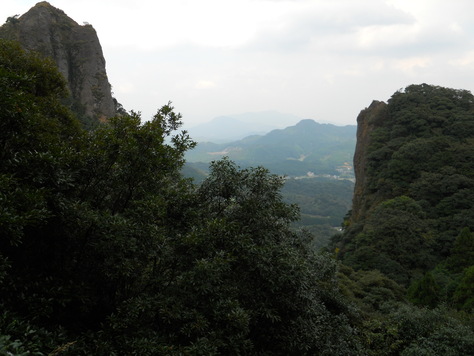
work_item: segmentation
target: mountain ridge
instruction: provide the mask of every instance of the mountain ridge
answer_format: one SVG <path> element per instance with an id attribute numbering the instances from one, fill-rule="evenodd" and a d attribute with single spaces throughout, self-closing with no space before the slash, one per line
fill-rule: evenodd
<path id="1" fill-rule="evenodd" d="M 187 130 L 196 141 L 201 142 L 205 142 L 222 143 L 236 141 L 252 135 L 263 135 L 275 129 L 284 128 L 297 122 L 302 119 L 294 115 L 282 113 L 275 111 L 262 111 L 260 112 L 250 112 L 233 115 L 225 115 L 216 117 L 210 121 L 197 125 L 191 127 Z"/>
<path id="2" fill-rule="evenodd" d="M 268 168 L 273 172 L 293 176 L 300 176 L 312 172 L 318 174 L 338 174 L 337 169 L 347 162 L 351 162 L 354 150 L 356 125 L 339 126 L 328 124 L 322 124 L 310 119 L 303 119 L 294 125 L 281 129 L 275 129 L 262 136 L 258 135 L 248 136 L 240 140 L 220 144 L 209 142 L 198 143 L 197 147 L 186 153 L 186 161 L 191 162 L 208 162 L 226 156 L 244 166 L 257 165 L 262 165 Z"/>

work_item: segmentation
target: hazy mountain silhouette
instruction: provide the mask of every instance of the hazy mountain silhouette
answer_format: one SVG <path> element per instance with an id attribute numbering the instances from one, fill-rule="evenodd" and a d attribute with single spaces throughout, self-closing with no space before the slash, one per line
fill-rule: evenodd
<path id="1" fill-rule="evenodd" d="M 188 130 L 192 138 L 199 142 L 206 142 L 221 143 L 235 141 L 251 135 L 264 135 L 272 130 L 286 127 L 294 124 L 303 119 L 294 115 L 281 113 L 274 111 L 265 111 L 263 112 L 251 112 L 242 114 L 221 116 L 217 117 L 210 121 L 190 128 Z"/>
<path id="2" fill-rule="evenodd" d="M 252 135 L 236 141 L 226 143 L 200 142 L 196 148 L 187 153 L 186 158 L 188 162 L 209 162 L 226 156 L 244 166 L 262 165 L 279 174 L 285 174 L 291 176 L 305 175 L 309 172 L 316 174 L 340 174 L 338 170 L 347 163 L 346 168 L 351 166 L 356 140 L 356 125 L 340 126 L 318 123 L 313 120 L 302 120 L 295 125 L 280 129 L 273 130 L 264 135 Z M 351 171 L 350 167 L 345 170 Z"/>

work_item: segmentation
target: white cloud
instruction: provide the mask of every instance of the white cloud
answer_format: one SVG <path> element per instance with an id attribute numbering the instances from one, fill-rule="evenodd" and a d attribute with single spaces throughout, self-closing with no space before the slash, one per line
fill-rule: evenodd
<path id="1" fill-rule="evenodd" d="M 408 58 L 394 61 L 393 66 L 395 69 L 400 70 L 404 72 L 410 73 L 410 74 L 419 69 L 428 67 L 431 64 L 432 60 L 428 57 L 416 57 L 412 58 Z"/>
<path id="2" fill-rule="evenodd" d="M 201 80 L 196 83 L 195 88 L 200 89 L 208 89 L 216 87 L 216 83 L 212 82 L 214 81 L 205 80 Z"/>
<path id="3" fill-rule="evenodd" d="M 448 62 L 453 66 L 466 67 L 474 67 L 474 50 L 468 52 L 464 54 L 459 58 L 454 59 Z M 470 68 L 465 68 L 468 69 Z"/>
<path id="4" fill-rule="evenodd" d="M 178 111 L 183 113 L 185 122 L 207 121 L 217 116 L 240 112 L 274 110 L 337 123 L 355 123 L 358 112 L 374 99 L 385 100 L 395 91 L 410 84 L 423 82 L 467 89 L 474 89 L 474 28 L 472 24 L 474 1 L 469 0 L 244 0 L 72 0 L 50 0 L 53 6 L 60 8 L 80 24 L 84 21 L 91 23 L 97 31 L 106 57 L 108 74 L 118 100 L 128 109 L 141 110 L 144 118 L 152 117 L 158 107 L 171 100 Z M 2 0 L 0 19 L 26 11 L 39 0 Z"/>

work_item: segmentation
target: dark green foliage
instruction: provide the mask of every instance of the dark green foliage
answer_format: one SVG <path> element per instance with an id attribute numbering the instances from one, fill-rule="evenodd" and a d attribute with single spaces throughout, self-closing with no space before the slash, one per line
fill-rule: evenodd
<path id="1" fill-rule="evenodd" d="M 474 196 L 474 172 L 472 165 L 474 150 L 474 98 L 470 92 L 439 87 L 423 84 L 410 86 L 392 96 L 382 112 L 373 113 L 376 117 L 370 119 L 373 126 L 367 150 L 365 183 L 369 196 L 365 198 L 371 205 L 366 208 L 364 219 L 350 224 L 339 241 L 340 256 L 348 263 L 357 268 L 371 269 L 376 268 L 407 287 L 411 284 L 412 298 L 419 303 L 434 307 L 435 301 L 447 303 L 452 296 L 452 287 L 447 287 L 460 277 L 455 275 L 444 278 L 442 273 L 426 274 L 442 263 L 451 270 L 447 274 L 459 274 L 465 268 L 471 265 L 473 257 L 469 253 L 469 241 L 464 242 L 466 250 L 463 256 L 459 248 L 453 249 L 456 238 L 463 228 L 474 228 L 474 211 L 471 206 Z M 436 283 L 440 289 L 437 296 L 429 295 Z"/>
<path id="2" fill-rule="evenodd" d="M 8 288 L 9 280 L 4 272 L 15 267 L 15 252 L 21 244 L 28 244 L 28 232 L 36 229 L 53 216 L 49 206 L 51 189 L 63 189 L 68 183 L 68 175 L 60 167 L 67 164 L 68 156 L 74 149 L 69 146 L 80 135 L 78 122 L 59 104 L 65 90 L 65 83 L 52 62 L 44 60 L 32 53 L 25 53 L 16 43 L 0 41 L 0 148 L 0 204 L 0 287 Z"/>
<path id="3" fill-rule="evenodd" d="M 368 270 L 377 269 L 396 281 L 406 285 L 410 279 L 414 270 L 426 269 L 435 265 L 431 256 L 432 242 L 430 238 L 428 226 L 425 221 L 423 209 L 412 199 L 403 195 L 393 199 L 388 200 L 378 205 L 367 220 L 362 232 L 357 235 L 353 241 L 353 245 L 347 246 L 345 253 L 346 261 L 355 267 Z"/>
<path id="4" fill-rule="evenodd" d="M 461 279 L 455 290 L 453 295 L 453 299 L 455 306 L 462 310 L 473 313 L 474 309 L 474 264 L 468 268 L 465 269 L 461 277 Z"/>
<path id="5" fill-rule="evenodd" d="M 293 232 L 289 225 L 298 218 L 298 208 L 284 202 L 280 193 L 284 180 L 262 168 L 241 169 L 228 160 L 212 163 L 210 176 L 197 188 L 180 175 L 184 152 L 194 145 L 185 132 L 174 135 L 181 123 L 170 104 L 163 106 L 150 122 L 141 123 L 140 115 L 134 113 L 111 119 L 90 132 L 85 132 L 60 102 L 65 85 L 54 67 L 15 45 L 2 43 L 0 87 L 2 94 L 0 146 L 6 148 L 1 153 L 0 184 L 0 234 L 0 304 L 4 313 L 0 341 L 5 352 L 21 353 L 86 355 L 227 354 L 317 354 L 348 355 L 361 353 L 355 323 L 357 314 L 339 292 L 335 277 L 336 263 L 328 256 L 316 254 L 310 245 L 311 239 Z M 25 329 L 32 331 L 28 337 L 21 336 Z"/>
<path id="6" fill-rule="evenodd" d="M 474 265 L 474 233 L 471 232 L 469 228 L 463 228 L 455 241 L 449 257 L 446 261 L 447 267 L 454 272 L 460 272 Z"/>
<path id="7" fill-rule="evenodd" d="M 365 322 L 365 337 L 368 355 L 408 355 L 412 356 L 425 355 L 429 356 L 442 355 L 471 355 L 474 347 L 474 332 L 466 325 L 447 310 L 442 308 L 431 310 L 418 308 L 407 305 L 401 305 L 388 316 L 390 317 L 373 318 Z"/>
<path id="8" fill-rule="evenodd" d="M 435 87 L 424 84 L 408 86 L 404 92 L 396 92 L 388 102 L 388 118 L 384 122 L 383 127 L 377 128 L 372 134 L 372 144 L 369 148 L 368 165 L 369 184 L 380 201 L 402 195 L 407 195 L 420 202 L 430 219 L 435 220 L 438 242 L 438 250 L 446 256 L 444 247 L 446 239 L 454 239 L 460 228 L 459 223 L 470 227 L 474 222 L 474 217 L 469 204 L 472 198 L 474 184 L 472 167 L 469 163 L 474 156 L 474 100 L 472 94 L 467 91 Z"/>
<path id="9" fill-rule="evenodd" d="M 342 235 L 333 237 L 331 247 L 343 261 L 358 271 L 345 270 L 341 280 L 344 284 L 341 288 L 346 295 L 357 302 L 368 315 L 363 324 L 368 355 L 460 355 L 472 353 L 474 338 L 469 314 L 472 310 L 472 243 L 474 186 L 472 162 L 474 151 L 474 97 L 467 91 L 423 85 L 411 85 L 403 91 L 395 93 L 382 110 L 371 112 L 367 119 L 372 128 L 366 157 L 360 157 L 367 162 L 363 188 L 369 194 L 363 198 L 368 203 L 359 220 L 350 217 Z M 431 310 L 406 305 L 396 306 L 397 298 L 393 288 L 382 289 L 387 283 L 382 282 L 386 276 L 407 288 L 406 296 L 414 305 L 431 308 Z M 378 288 L 367 288 L 361 276 L 371 276 Z M 439 305 L 460 310 L 458 315 L 451 316 L 452 310 L 439 309 Z M 383 278 L 376 274 L 383 273 Z"/>
<path id="10" fill-rule="evenodd" d="M 45 350 L 52 350 L 51 356 L 61 348 L 66 349 L 70 347 L 75 342 L 68 342 L 66 336 L 61 328 L 53 332 L 47 330 L 43 328 L 33 325 L 29 322 L 22 319 L 3 309 L 0 315 L 0 355 L 13 355 L 17 356 L 30 355 L 42 356 L 49 355 Z"/>
<path id="11" fill-rule="evenodd" d="M 431 86 L 424 84 L 408 86 L 403 92 L 396 92 L 388 102 L 388 119 L 384 121 L 383 127 L 378 128 L 372 135 L 372 143 L 370 149 L 370 166 L 375 178 L 374 182 L 378 181 L 377 176 L 384 177 L 391 177 L 396 183 L 410 182 L 424 171 L 434 172 L 445 165 L 458 165 L 460 162 L 450 160 L 449 153 L 453 145 L 463 145 L 466 139 L 474 136 L 474 131 L 472 122 L 473 98 L 469 91 L 456 90 Z M 413 157 L 416 157 L 416 163 L 421 164 L 412 175 L 406 176 L 402 174 L 397 177 L 392 171 L 397 167 L 410 170 L 409 166 L 413 164 Z M 386 155 L 380 155 L 379 151 L 386 151 Z M 440 102 L 446 102 L 442 106 Z"/>
<path id="12" fill-rule="evenodd" d="M 241 170 L 228 160 L 212 163 L 210 175 L 198 189 L 199 212 L 191 229 L 186 233 L 165 241 L 159 256 L 162 269 L 150 281 L 149 289 L 125 302 L 111 321 L 118 349 L 126 350 L 147 340 L 148 345 L 165 346 L 177 353 L 220 354 L 306 354 L 323 353 L 331 349 L 333 354 L 357 354 L 358 346 L 350 322 L 353 312 L 337 291 L 334 260 L 315 254 L 301 237 L 292 232 L 288 224 L 297 217 L 297 208 L 283 203 L 279 191 L 284 181 L 280 177 L 271 175 L 263 168 Z"/>
<path id="13" fill-rule="evenodd" d="M 403 287 L 377 270 L 372 270 L 368 271 L 360 270 L 356 271 L 348 266 L 341 264 L 338 271 L 339 286 L 343 294 L 359 306 L 359 308 L 366 313 L 373 313 L 385 308 L 390 305 L 405 301 L 405 291 Z"/>
<path id="14" fill-rule="evenodd" d="M 430 307 L 434 307 L 438 304 L 439 300 L 439 296 L 440 286 L 436 282 L 431 272 L 427 272 L 423 278 L 412 285 L 408 292 L 408 295 L 411 301 L 416 305 L 426 306 Z"/>

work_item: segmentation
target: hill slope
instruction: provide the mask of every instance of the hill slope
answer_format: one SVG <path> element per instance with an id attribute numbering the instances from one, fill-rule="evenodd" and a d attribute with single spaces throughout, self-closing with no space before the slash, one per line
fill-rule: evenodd
<path id="1" fill-rule="evenodd" d="M 355 144 L 355 126 L 346 126 L 342 127 L 329 124 L 319 124 L 312 120 L 303 120 L 295 125 L 282 129 L 274 130 L 263 136 L 250 136 L 238 141 L 225 144 L 201 143 L 193 150 L 187 153 L 186 158 L 188 162 L 209 162 L 227 156 L 242 166 L 263 165 L 274 173 L 292 176 L 301 176 L 311 172 L 318 174 L 341 174 L 336 170 L 347 162 L 351 162 Z M 351 171 L 350 167 L 347 171 Z"/>
<path id="2" fill-rule="evenodd" d="M 378 269 L 396 281 L 415 290 L 423 278 L 432 279 L 436 289 L 420 291 L 415 299 L 422 300 L 419 296 L 437 295 L 437 302 L 453 303 L 453 291 L 462 274 L 467 272 L 474 264 L 474 237 L 470 231 L 474 231 L 474 211 L 472 203 L 474 195 L 474 98 L 471 92 L 421 84 L 409 86 L 403 91 L 396 92 L 387 103 L 375 102 L 368 108 L 362 111 L 358 119 L 358 142 L 354 159 L 356 178 L 352 212 L 345 233 L 331 246 L 340 248 L 339 256 L 348 264 L 359 269 Z M 459 265 L 459 254 L 456 249 L 462 236 L 464 236 L 464 254 L 472 257 Z"/>

